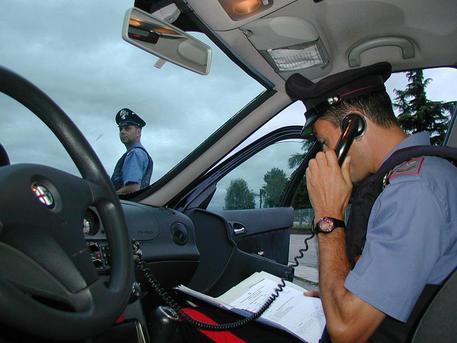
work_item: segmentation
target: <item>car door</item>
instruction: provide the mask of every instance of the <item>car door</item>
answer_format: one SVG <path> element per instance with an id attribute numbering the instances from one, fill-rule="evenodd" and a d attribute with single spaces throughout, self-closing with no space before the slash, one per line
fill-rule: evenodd
<path id="1" fill-rule="evenodd" d="M 214 168 L 198 181 L 197 185 L 183 197 L 176 207 L 189 215 L 194 221 L 200 242 L 199 246 L 204 273 L 197 271 L 191 286 L 207 293 L 216 295 L 223 291 L 229 284 L 235 284 L 255 271 L 265 270 L 277 275 L 291 280 L 293 276 L 293 269 L 288 267 L 289 257 L 290 233 L 300 231 L 309 233 L 312 217 L 309 201 L 296 201 L 294 196 L 299 184 L 291 186 L 294 173 L 311 144 L 301 136 L 302 127 L 293 125 L 276 129 L 250 143 Z M 212 256 L 207 262 L 205 256 Z M 219 236 L 215 231 L 223 232 Z"/>
<path id="2" fill-rule="evenodd" d="M 294 211 L 292 207 L 283 203 L 283 197 L 289 183 L 292 173 L 296 166 L 284 168 L 288 165 L 288 161 L 294 154 L 300 154 L 306 141 L 301 136 L 301 126 L 287 126 L 274 131 L 258 139 L 220 164 L 201 179 L 199 184 L 185 198 L 179 206 L 181 209 L 204 208 L 225 218 L 229 223 L 231 236 L 243 250 L 270 258 L 280 263 L 287 264 L 288 256 L 288 236 L 294 220 Z"/>

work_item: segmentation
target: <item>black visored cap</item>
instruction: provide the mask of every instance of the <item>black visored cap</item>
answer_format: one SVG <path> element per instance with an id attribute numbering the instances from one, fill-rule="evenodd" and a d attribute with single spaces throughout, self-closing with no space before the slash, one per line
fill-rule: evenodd
<path id="1" fill-rule="evenodd" d="M 130 125 L 135 125 L 139 127 L 143 127 L 146 125 L 145 121 L 141 119 L 138 115 L 129 109 L 127 108 L 122 108 L 117 114 L 115 120 L 119 127 Z"/>
<path id="2" fill-rule="evenodd" d="M 353 69 L 332 75 L 314 83 L 300 74 L 296 73 L 290 76 L 286 82 L 285 86 L 287 94 L 293 99 L 302 100 L 307 110 L 305 114 L 306 119 L 305 128 L 309 128 L 325 110 L 343 100 L 346 100 L 374 92 L 385 91 L 384 83 L 389 77 L 391 73 L 391 65 L 387 62 L 382 62 L 356 69 Z"/>

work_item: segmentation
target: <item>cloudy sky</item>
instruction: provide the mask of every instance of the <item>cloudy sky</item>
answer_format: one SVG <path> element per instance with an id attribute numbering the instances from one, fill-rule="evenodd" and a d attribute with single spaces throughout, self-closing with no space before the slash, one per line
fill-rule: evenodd
<path id="1" fill-rule="evenodd" d="M 153 182 L 164 174 L 261 91 L 262 87 L 248 77 L 244 76 L 225 56 L 214 49 L 214 61 L 210 75 L 202 76 L 166 63 L 161 70 L 154 67 L 157 58 L 123 41 L 121 37 L 121 30 L 125 12 L 132 6 L 133 1 L 45 1 L 36 6 L 33 2 L 22 0 L 3 0 L 0 24 L 0 64 L 13 70 L 28 79 L 47 93 L 76 123 L 86 136 L 98 154 L 110 175 L 117 160 L 125 149 L 119 141 L 117 128 L 114 119 L 116 112 L 123 107 L 129 107 L 143 117 L 147 124 L 143 131 L 143 143 L 155 160 Z M 42 163 L 50 160 L 45 156 L 51 156 L 53 165 L 69 171 L 74 171 L 56 140 L 33 116 L 1 94 L 2 124 L 0 128 L 0 140 L 7 149 L 14 162 L 34 161 Z"/>
<path id="2" fill-rule="evenodd" d="M 139 114 L 148 124 L 144 129 L 142 142 L 154 159 L 154 171 L 152 182 L 156 181 L 194 149 L 214 131 L 263 90 L 259 84 L 245 75 L 213 46 L 213 63 L 210 75 L 202 76 L 166 63 L 160 70 L 153 66 L 157 59 L 122 40 L 121 31 L 125 11 L 133 5 L 133 0 L 91 0 L 71 1 L 51 0 L 38 2 L 23 0 L 2 0 L 2 9 L 0 15 L 0 64 L 19 73 L 45 91 L 71 118 L 83 132 L 99 156 L 109 175 L 125 148 L 119 141 L 114 116 L 119 109 L 127 106 Z M 0 141 L 6 148 L 13 162 L 32 162 L 50 165 L 77 174 L 73 164 L 52 134 L 28 111 L 0 93 L 0 107 L 2 118 L 0 126 Z M 434 79 L 427 91 L 430 98 L 436 100 L 452 100 L 455 93 L 455 72 L 448 69 L 429 72 L 425 75 Z M 302 121 L 303 106 L 297 103 L 281 115 L 297 125 Z M 281 154 L 294 148 L 281 146 L 273 149 L 256 163 L 265 164 L 273 159 L 273 150 Z M 406 82 L 402 75 L 394 75 L 388 83 L 388 89 L 403 88 Z M 259 177 L 253 176 L 250 187 L 257 190 L 261 185 Z M 260 169 L 254 165 L 245 168 L 251 170 Z"/>

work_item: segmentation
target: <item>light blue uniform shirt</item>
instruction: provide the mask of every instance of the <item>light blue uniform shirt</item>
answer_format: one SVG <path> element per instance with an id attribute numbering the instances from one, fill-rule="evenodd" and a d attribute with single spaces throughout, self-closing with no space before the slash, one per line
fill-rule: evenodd
<path id="1" fill-rule="evenodd" d="M 146 153 L 143 149 L 139 149 L 136 147 L 142 147 L 142 144 L 136 144 L 131 147 L 126 156 L 123 164 L 122 171 L 122 176 L 123 184 L 126 185 L 129 183 L 137 183 L 141 185 L 143 177 L 145 174 L 149 163 L 149 159 Z"/>
<path id="2" fill-rule="evenodd" d="M 361 256 L 355 267 L 348 275 L 344 286 L 351 292 L 387 315 L 404 322 L 406 322 L 421 292 L 426 284 L 439 284 L 457 267 L 457 169 L 445 159 L 434 157 L 421 157 L 417 163 L 417 169 L 410 173 L 397 173 L 376 200 L 369 217 L 365 247 Z M 391 153 L 399 149 L 417 145 L 430 145 L 429 135 L 425 132 L 409 136 L 394 148 Z"/>

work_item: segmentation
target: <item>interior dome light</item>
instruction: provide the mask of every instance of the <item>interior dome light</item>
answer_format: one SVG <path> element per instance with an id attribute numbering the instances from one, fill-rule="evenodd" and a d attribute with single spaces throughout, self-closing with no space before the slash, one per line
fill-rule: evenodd
<path id="1" fill-rule="evenodd" d="M 278 71 L 292 71 L 304 69 L 319 65 L 324 65 L 328 63 L 328 59 L 325 53 L 325 49 L 320 48 L 319 40 L 311 45 L 301 46 L 273 49 L 269 49 L 266 51 L 274 64 Z"/>
<path id="2" fill-rule="evenodd" d="M 250 16 L 255 15 L 273 6 L 273 0 L 218 0 L 224 9 L 231 19 L 236 21 L 244 19 Z"/>
<path id="3" fill-rule="evenodd" d="M 247 15 L 255 11 L 259 8 L 261 4 L 260 0 L 243 0 L 238 2 L 233 5 L 233 12 L 239 15 Z"/>

